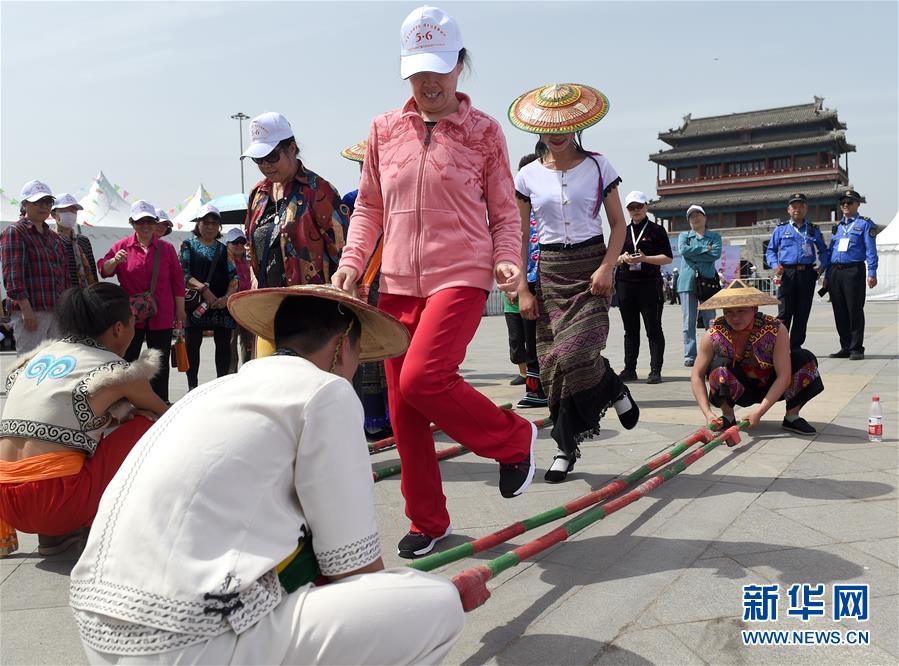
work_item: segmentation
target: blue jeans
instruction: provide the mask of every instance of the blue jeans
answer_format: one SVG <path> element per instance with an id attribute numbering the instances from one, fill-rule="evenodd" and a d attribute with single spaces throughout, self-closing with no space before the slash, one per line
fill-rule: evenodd
<path id="1" fill-rule="evenodd" d="M 697 313 L 698 301 L 695 292 L 689 291 L 679 292 L 682 309 L 683 322 L 684 360 L 695 360 L 697 354 L 696 331 Z M 715 317 L 715 310 L 700 311 L 704 324 L 707 328 Z"/>

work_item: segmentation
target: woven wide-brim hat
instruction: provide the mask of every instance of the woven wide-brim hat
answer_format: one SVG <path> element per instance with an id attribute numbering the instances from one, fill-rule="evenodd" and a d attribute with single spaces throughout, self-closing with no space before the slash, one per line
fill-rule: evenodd
<path id="1" fill-rule="evenodd" d="M 698 310 L 706 310 L 749 307 L 779 304 L 779 300 L 753 287 L 747 286 L 742 280 L 737 279 L 698 306 Z"/>
<path id="2" fill-rule="evenodd" d="M 398 320 L 348 293 L 329 285 L 297 285 L 288 287 L 255 289 L 235 293 L 228 299 L 228 308 L 237 323 L 256 335 L 274 343 L 274 318 L 284 298 L 315 298 L 331 300 L 350 309 L 358 318 L 362 326 L 360 361 L 375 361 L 398 356 L 405 352 L 409 344 L 410 338 L 408 331 Z"/>
<path id="3" fill-rule="evenodd" d="M 609 99 L 598 90 L 587 85 L 571 83 L 556 83 L 531 90 L 517 98 L 510 106 L 508 116 L 513 125 L 527 132 L 539 134 L 562 134 L 578 132 L 599 122 L 609 110 Z"/>
<path id="4" fill-rule="evenodd" d="M 355 162 L 363 163 L 367 144 L 367 140 L 364 140 L 349 147 L 343 149 L 340 154 L 342 157 Z"/>

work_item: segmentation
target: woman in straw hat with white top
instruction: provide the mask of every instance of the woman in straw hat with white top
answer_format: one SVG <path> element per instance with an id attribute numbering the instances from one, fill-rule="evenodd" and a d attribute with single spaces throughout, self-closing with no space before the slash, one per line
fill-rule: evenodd
<path id="1" fill-rule="evenodd" d="M 86 549 L 72 572 L 70 598 L 89 663 L 388 664 L 441 664 L 461 632 L 465 620 L 457 590 L 448 579 L 406 568 L 384 571 L 375 511 L 370 461 L 362 430 L 363 410 L 349 383 L 360 360 L 376 360 L 404 353 L 410 339 L 405 327 L 388 315 L 331 286 L 309 285 L 244 291 L 232 296 L 228 305 L 237 322 L 277 347 L 273 355 L 248 362 L 239 372 L 210 382 L 187 396 L 148 432 L 105 492 Z M 219 418 L 199 419 L 196 414 L 218 414 Z"/>
<path id="2" fill-rule="evenodd" d="M 505 139 L 497 121 L 473 107 L 470 98 L 456 90 L 467 57 L 459 28 L 452 18 L 436 7 L 422 7 L 407 15 L 401 29 L 401 77 L 410 80 L 412 96 L 403 107 L 375 118 L 368 139 L 360 187 L 346 248 L 332 283 L 346 290 L 354 289 L 378 240 L 383 235 L 379 308 L 397 317 L 413 334 L 408 353 L 386 363 L 391 419 L 403 468 L 402 487 L 411 529 L 398 545 L 399 556 L 411 558 L 426 554 L 451 531 L 430 424 L 434 423 L 452 438 L 478 454 L 500 463 L 499 491 L 504 498 L 518 496 L 529 486 L 534 474 L 535 427 L 509 410 L 500 409 L 464 381 L 458 372 L 468 345 L 479 326 L 486 298 L 495 281 L 502 290 L 514 290 L 521 272 L 520 237 Z"/>
<path id="3" fill-rule="evenodd" d="M 744 284 L 741 280 L 735 280 L 727 288 L 720 291 L 699 306 L 700 310 L 723 309 L 723 315 L 712 321 L 699 346 L 699 351 L 691 376 L 692 390 L 701 411 L 708 422 L 717 420 L 710 406 L 720 407 L 722 414 L 721 421 L 726 428 L 736 422 L 734 406 L 748 407 L 758 405 L 747 417 L 751 428 L 755 427 L 775 402 L 786 400 L 786 413 L 782 423 L 783 429 L 806 435 L 813 435 L 817 431 L 798 414 L 802 407 L 824 390 L 816 357 L 809 351 L 799 348 L 790 350 L 788 330 L 776 317 L 759 312 L 759 306 L 778 304 L 778 300 Z"/>
<path id="4" fill-rule="evenodd" d="M 590 86 L 567 83 L 547 85 L 528 92 L 513 101 L 508 116 L 515 127 L 540 136 L 536 149 L 539 159 L 523 167 L 514 179 L 520 214 L 522 255 L 527 258 L 530 214 L 536 215 L 540 254 L 536 296 L 531 293 L 524 278 L 517 289 L 522 317 L 537 320 L 537 350 L 541 379 L 547 396 L 558 450 L 544 479 L 549 483 L 564 481 L 580 454 L 579 443 L 599 434 L 600 419 L 612 405 L 625 428 L 634 428 L 640 413 L 627 388 L 601 353 L 605 347 L 609 328 L 608 311 L 613 291 L 613 275 L 624 241 L 625 223 L 617 188 L 622 179 L 605 156 L 583 149 L 580 132 L 602 120 L 610 105 L 604 94 Z M 611 232 L 606 246 L 599 209 L 605 209 Z"/>

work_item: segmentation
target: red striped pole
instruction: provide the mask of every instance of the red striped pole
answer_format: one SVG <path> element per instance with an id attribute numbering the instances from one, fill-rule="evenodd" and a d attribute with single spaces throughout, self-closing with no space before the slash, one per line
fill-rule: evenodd
<path id="1" fill-rule="evenodd" d="M 482 565 L 465 570 L 452 579 L 460 594 L 464 610 L 468 612 L 482 605 L 491 595 L 485 583 L 500 573 L 566 539 L 591 524 L 600 520 L 644 496 L 691 465 L 708 452 L 725 442 L 740 443 L 739 430 L 748 427 L 748 421 L 742 421 L 691 453 L 685 458 L 670 465 L 660 473 L 650 478 L 632 490 L 602 505 L 590 509 L 544 535 Z"/>
<path id="2" fill-rule="evenodd" d="M 496 532 L 473 541 L 416 560 L 408 565 L 412 568 L 424 571 L 428 571 L 490 549 L 528 531 L 578 512 L 587 507 L 613 496 L 659 467 L 672 461 L 697 442 L 708 443 L 713 435 L 707 428 L 701 428 L 677 444 L 630 471 L 620 475 L 600 488 L 570 502 L 510 525 Z"/>

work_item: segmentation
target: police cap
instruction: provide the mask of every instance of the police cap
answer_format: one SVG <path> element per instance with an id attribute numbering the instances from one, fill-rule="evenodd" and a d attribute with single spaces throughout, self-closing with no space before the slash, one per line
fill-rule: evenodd
<path id="1" fill-rule="evenodd" d="M 861 204 L 861 195 L 856 191 L 852 189 L 848 189 L 841 192 L 840 197 L 840 202 L 848 200 L 854 201 Z"/>
<path id="2" fill-rule="evenodd" d="M 803 193 L 796 193 L 792 195 L 789 200 L 787 204 L 800 203 L 807 203 L 807 196 Z"/>

